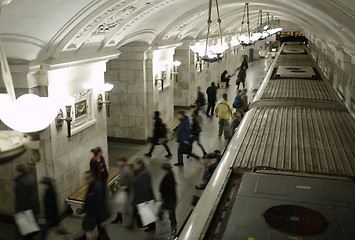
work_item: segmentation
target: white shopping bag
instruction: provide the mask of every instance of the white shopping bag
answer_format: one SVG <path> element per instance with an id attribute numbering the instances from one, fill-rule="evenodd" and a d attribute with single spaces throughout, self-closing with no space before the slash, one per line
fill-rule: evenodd
<path id="1" fill-rule="evenodd" d="M 112 210 L 119 213 L 124 214 L 128 213 L 129 209 L 129 199 L 128 194 L 127 192 L 123 190 L 119 190 L 113 199 L 112 204 Z"/>
<path id="2" fill-rule="evenodd" d="M 15 221 L 21 235 L 23 236 L 27 235 L 31 233 L 40 231 L 40 229 L 36 221 L 32 210 L 25 210 L 27 211 L 16 213 L 14 216 Z"/>
<path id="3" fill-rule="evenodd" d="M 142 223 L 143 226 L 145 226 L 158 220 L 158 213 L 160 209 L 161 203 L 154 200 L 152 200 L 146 203 L 142 203 L 137 205 L 138 212 L 140 216 Z"/>

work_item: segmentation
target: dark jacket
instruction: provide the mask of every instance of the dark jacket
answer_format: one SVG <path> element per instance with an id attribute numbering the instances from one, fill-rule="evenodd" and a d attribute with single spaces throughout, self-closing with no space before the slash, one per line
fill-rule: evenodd
<path id="1" fill-rule="evenodd" d="M 58 223 L 58 210 L 56 194 L 53 188 L 51 186 L 47 188 L 44 195 L 44 203 L 45 217 L 46 221 L 50 222 L 54 225 L 57 225 Z"/>
<path id="2" fill-rule="evenodd" d="M 24 173 L 16 178 L 15 181 L 16 182 L 15 186 L 16 204 L 15 208 L 16 212 L 19 212 L 31 209 L 34 213 L 35 215 L 39 213 L 39 205 L 37 187 L 36 179 L 35 178 L 32 174 L 28 173 Z"/>
<path id="3" fill-rule="evenodd" d="M 203 183 L 200 186 L 201 189 L 205 189 L 214 172 L 218 165 L 218 162 L 214 163 L 214 164 L 210 166 L 205 168 L 202 179 Z"/>
<path id="4" fill-rule="evenodd" d="M 195 116 L 192 120 L 192 124 L 191 133 L 192 137 L 198 137 L 201 131 L 200 122 L 199 123 L 198 117 L 201 117 L 199 116 Z"/>
<path id="5" fill-rule="evenodd" d="M 162 209 L 170 210 L 170 206 L 175 206 L 177 201 L 176 186 L 176 184 L 174 176 L 172 172 L 170 171 L 164 176 L 160 185 L 160 192 L 163 200 Z"/>
<path id="6" fill-rule="evenodd" d="M 179 143 L 183 143 L 185 141 L 190 141 L 190 138 L 191 134 L 189 118 L 186 115 L 180 122 L 180 124 L 178 130 L 178 135 L 177 142 Z"/>
<path id="7" fill-rule="evenodd" d="M 217 87 L 215 86 L 212 86 L 208 87 L 206 92 L 208 97 L 208 102 L 213 103 L 215 103 L 217 100 Z"/>
<path id="8" fill-rule="evenodd" d="M 221 82 L 226 82 L 224 81 L 231 79 L 227 76 L 228 72 L 226 71 L 224 71 L 221 75 Z"/>
<path id="9" fill-rule="evenodd" d="M 197 101 L 196 99 L 196 104 L 198 104 L 200 106 L 205 106 L 205 98 L 202 92 L 198 92 Z"/>
<path id="10" fill-rule="evenodd" d="M 233 135 L 235 130 L 239 125 L 240 123 L 240 119 L 235 119 L 237 120 L 233 120 L 230 126 L 230 131 L 231 135 Z"/>
<path id="11" fill-rule="evenodd" d="M 241 82 L 245 82 L 246 76 L 246 69 L 245 71 L 242 67 L 239 71 L 238 76 L 238 80 Z"/>
<path id="12" fill-rule="evenodd" d="M 248 69 L 248 62 L 246 60 L 242 60 L 244 61 L 241 63 L 240 69 L 241 68 L 246 67 L 244 68 Z"/>
<path id="13" fill-rule="evenodd" d="M 98 182 L 102 182 L 100 181 L 106 182 L 108 178 L 108 171 L 106 166 L 105 161 L 103 156 L 101 156 L 99 162 L 95 156 L 93 156 L 90 161 L 90 169 L 94 175 Z M 101 168 L 101 171 L 99 171 L 99 168 Z M 102 168 L 100 167 L 103 166 Z"/>
<path id="14" fill-rule="evenodd" d="M 85 199 L 84 212 L 85 212 L 87 217 L 94 218 L 98 224 L 103 222 L 109 218 L 109 214 L 108 209 L 106 205 L 105 198 L 103 194 L 103 192 L 101 188 L 102 184 L 95 182 L 89 185 L 87 194 Z"/>
<path id="15" fill-rule="evenodd" d="M 142 168 L 138 170 L 135 172 L 135 176 L 133 184 L 133 190 L 134 194 L 133 199 L 133 205 L 135 205 L 149 201 L 155 199 L 151 184 L 151 177 L 149 172 L 147 168 L 146 167 L 142 167 Z"/>
<path id="16" fill-rule="evenodd" d="M 155 121 L 153 136 L 152 142 L 154 145 L 158 145 L 158 142 L 160 138 L 165 138 L 166 136 L 166 126 L 163 124 L 161 119 L 160 118 L 156 118 Z"/>

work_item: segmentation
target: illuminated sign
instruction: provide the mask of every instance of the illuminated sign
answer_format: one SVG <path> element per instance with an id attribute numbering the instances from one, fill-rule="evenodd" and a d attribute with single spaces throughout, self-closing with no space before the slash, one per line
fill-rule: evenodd
<path id="1" fill-rule="evenodd" d="M 281 35 L 291 35 L 291 33 L 289 32 L 282 32 Z"/>
<path id="2" fill-rule="evenodd" d="M 294 37 L 295 36 L 297 36 L 301 33 L 299 32 L 293 32 Z"/>

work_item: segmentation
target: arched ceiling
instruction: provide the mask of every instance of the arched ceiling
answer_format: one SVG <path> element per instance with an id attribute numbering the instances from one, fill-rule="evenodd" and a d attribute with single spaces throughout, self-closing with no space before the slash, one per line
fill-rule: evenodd
<path id="1" fill-rule="evenodd" d="M 8 5 L 2 6 L 0 17 L 0 34 L 4 42 L 6 52 L 9 58 L 26 60 L 38 63 L 58 60 L 88 58 L 113 54 L 117 52 L 118 47 L 132 41 L 141 41 L 156 45 L 177 43 L 184 39 L 201 39 L 205 37 L 208 5 L 208 0 L 74 0 L 33 0 L 29 1 L 19 0 L 12 0 Z M 297 1 L 275 0 L 250 1 L 251 25 L 255 26 L 260 9 L 281 20 L 281 25 L 293 26 L 317 37 L 321 41 L 326 42 L 330 48 L 337 49 L 341 48 L 354 58 L 355 54 L 354 44 L 355 40 L 355 0 L 301 0 Z M 236 0 L 219 0 L 223 34 L 229 35 L 237 32 L 240 28 L 245 2 Z M 215 7 L 212 12 L 214 23 L 212 27 L 212 33 L 217 34 Z"/>

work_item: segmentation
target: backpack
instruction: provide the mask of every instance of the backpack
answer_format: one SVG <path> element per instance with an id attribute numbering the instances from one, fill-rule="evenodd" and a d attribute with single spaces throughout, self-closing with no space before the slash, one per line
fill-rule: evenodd
<path id="1" fill-rule="evenodd" d="M 233 104 L 233 108 L 241 108 L 242 106 L 241 99 L 242 95 L 240 93 L 235 99 Z"/>

